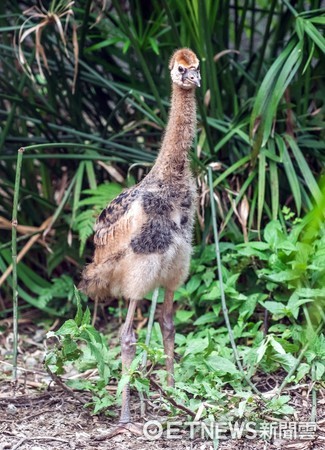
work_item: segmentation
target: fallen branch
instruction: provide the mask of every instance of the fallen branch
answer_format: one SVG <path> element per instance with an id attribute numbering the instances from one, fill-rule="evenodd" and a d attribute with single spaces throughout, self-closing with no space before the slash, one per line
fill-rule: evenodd
<path id="1" fill-rule="evenodd" d="M 163 397 L 167 399 L 171 404 L 180 410 L 184 411 L 185 412 L 189 415 L 194 418 L 196 415 L 195 413 L 188 408 L 183 405 L 176 402 L 171 396 L 167 394 L 159 384 L 151 377 L 149 379 L 152 386 L 161 393 Z"/>
<path id="2" fill-rule="evenodd" d="M 49 413 L 53 414 L 53 409 L 49 409 L 45 410 L 36 412 L 33 414 L 19 418 L 11 419 L 1 419 L 6 422 L 16 423 L 24 421 L 27 421 L 36 417 L 43 414 Z"/>
<path id="3" fill-rule="evenodd" d="M 46 369 L 48 373 L 54 382 L 58 384 L 62 389 L 68 393 L 81 404 L 85 406 L 85 402 L 70 388 L 61 380 L 59 376 L 55 374 L 47 367 L 46 368 Z"/>
<path id="4" fill-rule="evenodd" d="M 17 263 L 19 263 L 25 255 L 36 242 L 37 242 L 41 235 L 44 230 L 45 230 L 52 219 L 52 215 L 51 217 L 47 218 L 38 229 L 37 234 L 34 234 L 25 245 L 22 249 L 17 256 Z M 11 273 L 13 269 L 13 265 L 11 263 L 4 272 L 0 278 L 0 286 L 2 285 L 7 278 Z"/>
<path id="5" fill-rule="evenodd" d="M 11 449 L 11 450 L 15 450 L 19 448 L 24 442 L 34 440 L 56 441 L 57 441 L 65 443 L 70 444 L 69 441 L 59 438 L 54 437 L 36 436 L 34 437 L 24 437 L 14 445 Z"/>

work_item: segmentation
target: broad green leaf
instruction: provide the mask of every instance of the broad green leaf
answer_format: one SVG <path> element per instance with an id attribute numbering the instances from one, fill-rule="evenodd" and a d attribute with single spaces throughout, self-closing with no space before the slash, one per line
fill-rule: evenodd
<path id="1" fill-rule="evenodd" d="M 298 296 L 301 297 L 310 298 L 308 299 L 319 297 L 325 297 L 325 288 L 300 288 L 295 291 Z"/>
<path id="2" fill-rule="evenodd" d="M 185 354 L 184 352 L 184 357 L 190 354 L 193 355 L 193 354 L 202 353 L 204 352 L 208 345 L 208 339 L 206 338 L 192 338 L 186 347 Z"/>
<path id="3" fill-rule="evenodd" d="M 177 309 L 175 316 L 175 323 L 178 324 L 188 323 L 191 318 L 194 314 L 194 311 L 178 310 Z"/>
<path id="4" fill-rule="evenodd" d="M 264 238 L 267 243 L 274 249 L 276 249 L 281 242 L 283 241 L 284 237 L 281 225 L 278 221 L 270 221 L 266 226 L 264 230 Z"/>
<path id="5" fill-rule="evenodd" d="M 212 284 L 209 288 L 208 292 L 200 296 L 201 301 L 206 300 L 216 300 L 220 298 L 221 294 L 220 288 L 220 284 L 217 280 L 217 282 L 213 283 L 213 287 Z"/>
<path id="6" fill-rule="evenodd" d="M 56 335 L 59 336 L 69 335 L 74 336 L 79 333 L 79 330 L 77 325 L 75 321 L 71 319 L 69 319 L 58 329 L 60 330 L 56 331 Z"/>
<path id="7" fill-rule="evenodd" d="M 235 365 L 229 360 L 225 358 L 218 355 L 217 352 L 213 351 L 205 360 L 206 363 L 210 369 L 215 371 L 219 373 L 224 373 L 235 374 L 239 373 L 239 372 Z"/>
<path id="8" fill-rule="evenodd" d="M 119 396 L 120 396 L 125 385 L 126 386 L 130 381 L 130 375 L 128 373 L 124 373 L 120 379 L 119 383 L 118 384 L 116 395 Z"/>
<path id="9" fill-rule="evenodd" d="M 275 282 L 284 282 L 293 280 L 298 279 L 301 277 L 301 273 L 299 271 L 295 270 L 284 270 L 277 273 L 273 273 L 268 275 L 268 279 Z"/>
<path id="10" fill-rule="evenodd" d="M 213 312 L 209 312 L 200 316 L 194 323 L 195 326 L 205 325 L 208 324 L 215 323 L 217 319 L 216 314 Z"/>
<path id="11" fill-rule="evenodd" d="M 294 367 L 297 361 L 297 360 L 293 355 L 289 353 L 281 354 L 278 353 L 278 354 L 272 356 L 273 359 L 280 363 L 283 368 L 289 373 L 293 366 Z"/>
<path id="12" fill-rule="evenodd" d="M 279 315 L 284 315 L 285 313 L 285 306 L 284 304 L 280 302 L 270 301 L 265 301 L 261 303 L 265 308 L 273 314 L 278 316 Z"/>
<path id="13" fill-rule="evenodd" d="M 193 293 L 193 292 L 197 290 L 201 283 L 201 277 L 199 276 L 194 276 L 190 278 L 186 285 L 186 290 L 189 295 Z"/>

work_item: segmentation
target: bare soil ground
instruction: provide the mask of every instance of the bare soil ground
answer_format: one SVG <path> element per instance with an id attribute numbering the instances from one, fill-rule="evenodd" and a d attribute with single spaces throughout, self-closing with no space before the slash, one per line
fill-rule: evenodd
<path id="1" fill-rule="evenodd" d="M 273 422 L 271 417 L 267 423 L 266 440 L 248 433 L 245 438 L 237 439 L 227 429 L 219 443 L 213 443 L 206 432 L 202 440 L 200 427 L 196 428 L 197 432 L 192 440 L 190 433 L 190 427 L 183 424 L 178 432 L 173 424 L 169 432 L 177 438 L 168 437 L 165 428 L 160 439 L 150 441 L 146 436 L 136 436 L 127 432 L 108 439 L 104 437 L 114 428 L 116 420 L 104 415 L 94 416 L 89 409 L 85 409 L 77 399 L 86 400 L 87 394 L 73 395 L 52 382 L 42 366 L 42 361 L 44 354 L 44 332 L 34 327 L 28 326 L 25 333 L 21 334 L 19 360 L 19 383 L 14 387 L 10 381 L 11 363 L 6 358 L 12 346 L 10 333 L 0 334 L 0 450 L 56 450 L 77 449 L 122 450 L 126 449 L 135 450 L 173 449 L 180 450 L 211 450 L 217 448 L 221 450 L 271 450 L 276 449 L 325 450 L 325 392 L 317 391 L 316 425 L 309 424 L 312 407 L 308 385 L 302 385 L 294 389 L 288 389 L 286 393 L 291 395 L 291 402 L 297 412 L 291 425 L 287 422 Z M 148 409 L 149 420 L 162 418 L 161 412 Z M 134 393 L 133 400 L 133 411 L 135 415 L 139 414 L 139 401 Z M 310 432 L 303 432 L 302 427 L 310 426 Z M 180 416 L 176 419 L 185 423 L 186 419 Z M 109 388 L 115 390 L 114 385 Z M 143 420 L 137 420 L 144 424 Z"/>

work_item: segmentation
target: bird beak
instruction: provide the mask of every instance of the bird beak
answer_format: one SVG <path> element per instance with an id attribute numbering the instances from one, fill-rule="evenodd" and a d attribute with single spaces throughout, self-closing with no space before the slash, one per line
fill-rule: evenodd
<path id="1" fill-rule="evenodd" d="M 183 81 L 185 79 L 191 83 L 197 85 L 195 86 L 200 87 L 200 79 L 201 79 L 199 70 L 195 69 L 189 69 L 184 73 L 183 77 Z"/>

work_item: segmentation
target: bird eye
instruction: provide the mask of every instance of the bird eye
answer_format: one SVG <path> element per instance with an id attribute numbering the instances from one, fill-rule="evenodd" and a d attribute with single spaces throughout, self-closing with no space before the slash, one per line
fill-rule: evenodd
<path id="1" fill-rule="evenodd" d="M 180 67 L 179 65 L 178 70 L 180 73 L 184 73 L 185 69 L 181 66 Z"/>

